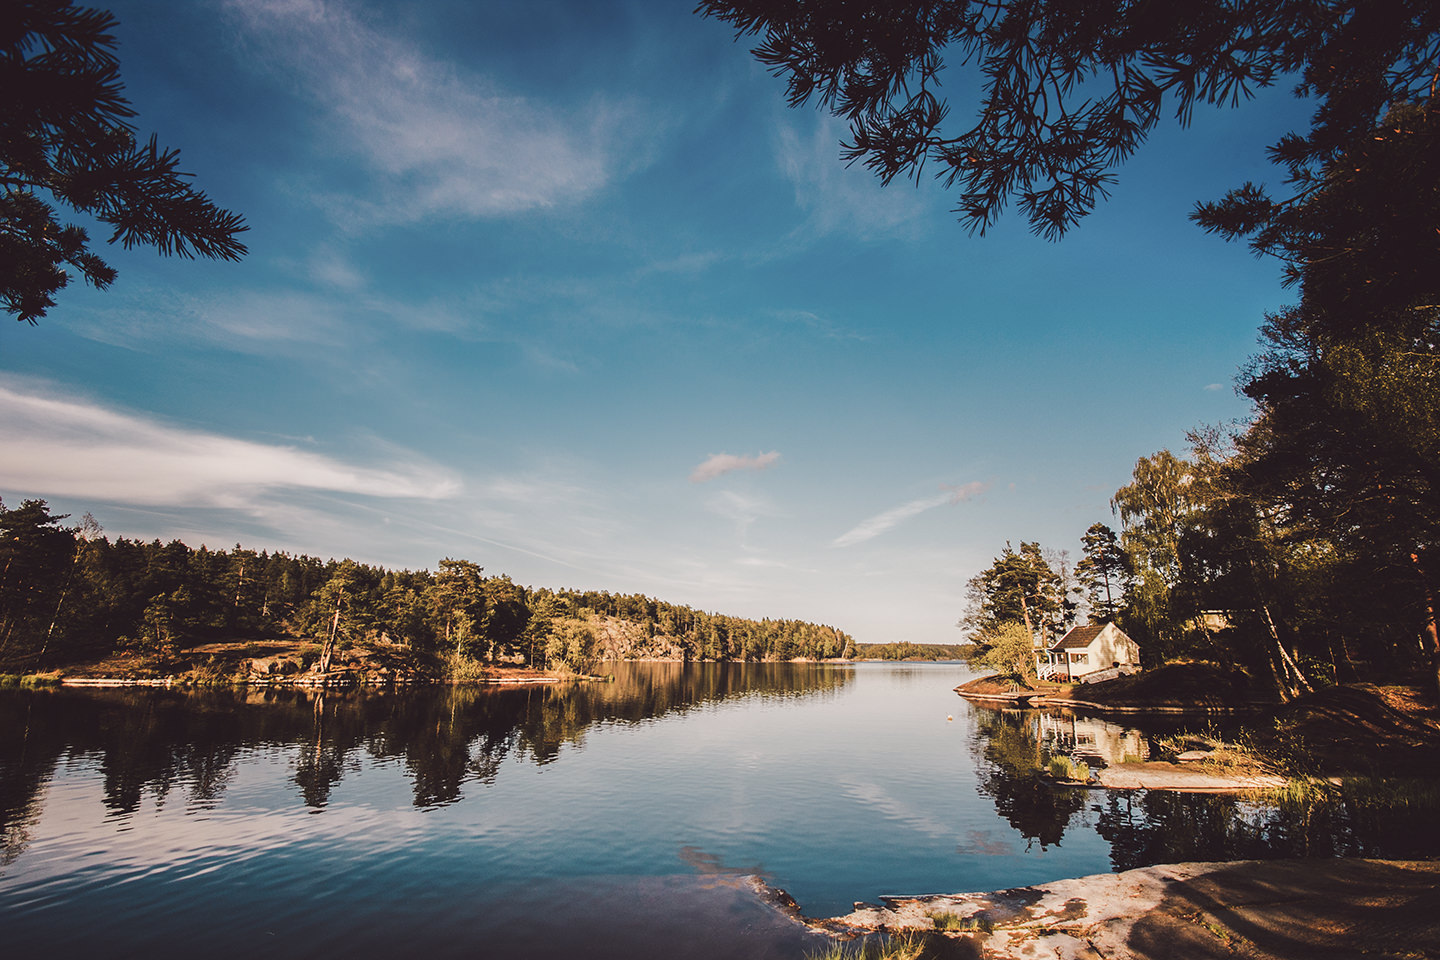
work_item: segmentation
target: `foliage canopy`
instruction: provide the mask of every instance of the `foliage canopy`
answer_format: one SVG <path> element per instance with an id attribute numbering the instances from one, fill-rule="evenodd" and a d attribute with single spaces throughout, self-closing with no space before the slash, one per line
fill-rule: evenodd
<path id="1" fill-rule="evenodd" d="M 155 135 L 140 143 L 130 122 L 135 112 L 123 95 L 112 32 L 117 22 L 107 11 L 74 7 L 68 0 L 10 0 L 0 26 L 0 172 L 0 303 L 19 320 L 34 323 L 55 305 L 54 295 L 70 283 L 72 269 L 98 289 L 110 286 L 117 272 L 91 250 L 86 229 L 57 220 L 55 206 L 63 206 L 112 228 L 110 243 L 152 246 L 165 255 L 237 260 L 247 252 L 238 235 L 247 229 L 242 217 L 221 208 L 187 182 L 190 175 L 179 171 L 179 151 L 159 146 Z"/>
<path id="2" fill-rule="evenodd" d="M 814 101 L 851 125 L 843 157 L 864 163 L 884 181 L 922 176 L 928 164 L 946 187 L 960 190 L 956 212 L 967 227 L 983 232 L 1015 200 L 1036 233 L 1058 239 L 1104 198 L 1119 166 L 1168 114 L 1184 127 L 1199 104 L 1233 106 L 1278 81 L 1292 82 L 1317 105 L 1310 131 L 1285 134 L 1272 153 L 1295 172 L 1322 167 L 1367 135 L 1389 104 L 1419 99 L 1429 92 L 1440 47 L 1440 8 L 1429 0 L 1095 0 L 1081 4 L 1056 0 L 796 0 L 701 0 L 696 12 L 728 22 L 739 36 L 759 36 L 753 55 L 785 82 L 792 107 Z M 1225 201 L 1196 212 L 1209 228 L 1230 230 L 1270 208 L 1263 190 L 1248 184 Z M 981 94 L 974 109 L 957 118 L 940 86 L 950 64 L 958 66 L 955 87 L 970 88 L 968 73 L 976 75 Z"/>

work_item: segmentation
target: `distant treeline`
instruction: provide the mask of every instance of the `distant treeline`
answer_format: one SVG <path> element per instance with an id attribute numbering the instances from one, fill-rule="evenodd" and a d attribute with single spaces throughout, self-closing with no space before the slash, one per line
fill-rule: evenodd
<path id="1" fill-rule="evenodd" d="M 0 503 L 0 671 L 41 671 L 127 651 L 160 660 L 206 642 L 277 638 L 338 642 L 340 648 L 357 645 L 431 667 L 463 661 L 578 667 L 594 659 L 655 658 L 726 660 L 775 660 L 854 656 L 854 639 L 832 627 L 791 620 L 752 620 L 710 613 L 637 595 L 520 586 L 505 576 L 486 576 L 480 566 L 465 560 L 443 559 L 436 570 L 394 570 L 355 562 L 248 549 L 216 550 L 172 542 L 108 539 L 89 515 L 79 524 L 67 525 L 41 500 L 28 500 L 12 510 Z"/>
<path id="2" fill-rule="evenodd" d="M 918 644 L 906 642 L 879 644 L 856 644 L 855 657 L 863 659 L 896 660 L 963 660 L 975 652 L 978 647 L 974 644 Z"/>

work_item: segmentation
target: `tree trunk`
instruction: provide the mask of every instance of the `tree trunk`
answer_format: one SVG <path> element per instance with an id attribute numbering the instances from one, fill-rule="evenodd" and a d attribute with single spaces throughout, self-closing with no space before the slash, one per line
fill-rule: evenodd
<path id="1" fill-rule="evenodd" d="M 1433 587 L 1422 566 L 1418 553 L 1412 553 L 1411 558 L 1420 576 L 1427 609 L 1427 620 L 1421 632 L 1424 644 L 1429 655 L 1432 675 L 1435 685 L 1436 696 L 1440 699 L 1440 605 L 1437 604 Z"/>
<path id="2" fill-rule="evenodd" d="M 324 674 L 329 672 L 333 650 L 337 635 L 343 597 L 343 587 L 337 594 L 336 606 L 329 635 L 323 647 L 320 662 L 320 672 Z"/>
<path id="3" fill-rule="evenodd" d="M 1359 679 L 1359 675 L 1343 635 L 1337 635 L 1332 631 L 1327 631 L 1327 640 L 1336 682 L 1343 683 L 1355 682 Z"/>
<path id="4" fill-rule="evenodd" d="M 67 582 L 61 593 L 36 660 L 37 672 L 45 656 L 64 603 L 70 587 L 70 582 L 67 577 Z"/>
<path id="5" fill-rule="evenodd" d="M 1027 635 L 1031 638 L 1032 646 L 1035 644 L 1035 633 L 1029 616 L 1028 609 L 1023 592 L 1020 598 L 1022 609 L 1022 615 Z"/>
<path id="6" fill-rule="evenodd" d="M 1288 701 L 1298 696 L 1302 690 L 1309 692 L 1313 689 L 1300 670 L 1279 636 L 1278 631 L 1267 604 L 1260 600 L 1260 606 L 1271 642 L 1273 670 L 1283 698 Z"/>
<path id="7" fill-rule="evenodd" d="M 1272 669 L 1280 692 L 1286 701 L 1293 699 L 1303 691 L 1312 693 L 1313 689 L 1306 679 L 1286 647 L 1280 636 L 1268 604 L 1265 600 L 1255 558 L 1248 557 L 1257 604 L 1262 614 L 1271 643 Z"/>

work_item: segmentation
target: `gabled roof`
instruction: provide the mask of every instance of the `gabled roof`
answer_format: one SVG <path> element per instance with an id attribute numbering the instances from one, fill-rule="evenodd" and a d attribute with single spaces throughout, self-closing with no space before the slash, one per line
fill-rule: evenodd
<path id="1" fill-rule="evenodd" d="M 1056 651 L 1070 649 L 1086 649 L 1109 624 L 1075 626 L 1049 649 Z"/>

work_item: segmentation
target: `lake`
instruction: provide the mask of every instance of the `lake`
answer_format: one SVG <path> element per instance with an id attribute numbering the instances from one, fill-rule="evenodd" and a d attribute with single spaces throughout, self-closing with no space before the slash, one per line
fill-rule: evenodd
<path id="1" fill-rule="evenodd" d="M 1159 732 L 1033 712 L 1003 713 L 970 705 L 952 690 L 974 674 L 959 664 L 625 664 L 610 683 L 318 693 L 295 690 L 0 690 L 0 915 L 8 955 L 305 956 L 341 951 L 348 957 L 515 955 L 531 957 L 802 957 L 821 942 L 762 903 L 742 878 L 756 874 L 793 895 L 808 915 L 831 915 L 882 895 L 989 890 L 1177 860 L 1353 855 L 1408 857 L 1440 855 L 1434 825 L 1344 808 L 1298 812 L 1232 798 L 1064 789 L 1038 779 L 1035 768 L 1050 751 L 1121 759 Z"/>

